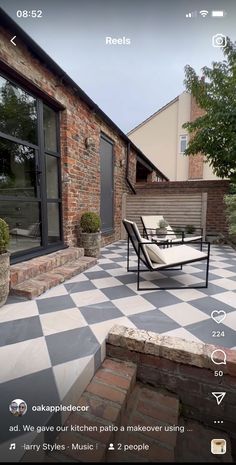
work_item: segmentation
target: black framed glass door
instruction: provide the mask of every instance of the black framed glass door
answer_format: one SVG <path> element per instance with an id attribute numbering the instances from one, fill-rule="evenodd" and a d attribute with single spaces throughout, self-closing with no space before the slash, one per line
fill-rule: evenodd
<path id="1" fill-rule="evenodd" d="M 61 206 L 60 159 L 58 140 L 58 114 L 52 109 L 4 77 L 0 75 L 0 216 L 8 223 L 10 231 L 10 245 L 9 249 L 13 258 L 26 258 L 31 255 L 39 254 L 62 242 Z"/>

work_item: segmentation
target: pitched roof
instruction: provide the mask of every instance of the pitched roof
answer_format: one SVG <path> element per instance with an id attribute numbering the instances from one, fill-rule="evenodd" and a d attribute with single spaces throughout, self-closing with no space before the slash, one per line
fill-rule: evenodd
<path id="1" fill-rule="evenodd" d="M 179 100 L 179 96 L 178 96 L 174 98 L 174 99 L 170 101 L 165 105 L 159 109 L 154 113 L 147 118 L 127 133 L 127 136 L 131 135 L 134 132 L 142 126 L 146 124 L 146 123 L 152 119 L 157 115 L 169 107 L 173 104 L 177 102 Z"/>

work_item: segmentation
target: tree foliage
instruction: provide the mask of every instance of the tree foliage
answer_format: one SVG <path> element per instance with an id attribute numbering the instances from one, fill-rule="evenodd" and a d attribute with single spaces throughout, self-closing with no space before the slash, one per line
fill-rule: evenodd
<path id="1" fill-rule="evenodd" d="M 193 96 L 198 104 L 205 112 L 203 116 L 198 117 L 195 121 L 185 123 L 182 127 L 187 128 L 191 136 L 189 144 L 184 155 L 193 155 L 201 152 L 212 168 L 214 173 L 221 178 L 228 178 L 236 183 L 236 45 L 228 37 L 226 47 L 222 49 L 225 59 L 220 62 L 213 62 L 211 67 L 202 67 L 203 77 L 199 77 L 191 66 L 187 65 L 185 68 L 185 84 L 186 88 Z"/>

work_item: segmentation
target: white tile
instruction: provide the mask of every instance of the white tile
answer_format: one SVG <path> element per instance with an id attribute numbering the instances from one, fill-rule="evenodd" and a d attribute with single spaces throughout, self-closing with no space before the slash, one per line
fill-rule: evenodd
<path id="1" fill-rule="evenodd" d="M 78 275 L 77 275 L 72 278 L 68 280 L 66 280 L 64 284 L 74 283 L 77 282 L 81 282 L 88 281 L 89 278 L 87 277 L 82 273 Z M 88 270 L 91 271 L 91 270 L 92 269 Z"/>
<path id="2" fill-rule="evenodd" d="M 206 294 L 196 289 L 191 289 L 183 289 L 169 290 L 168 292 L 173 295 L 182 300 L 187 302 L 193 300 L 206 297 Z"/>
<path id="3" fill-rule="evenodd" d="M 155 309 L 155 306 L 154 306 L 143 298 L 142 296 L 133 296 L 129 297 L 117 299 L 116 299 L 112 301 L 115 306 L 120 310 L 121 310 L 124 315 L 131 315 L 151 310 Z"/>
<path id="4" fill-rule="evenodd" d="M 0 362 L 1 370 L 0 381 L 4 382 L 24 376 L 51 367 L 51 364 L 46 343 L 44 337 L 34 339 L 5 346 L 0 348 Z"/>
<path id="5" fill-rule="evenodd" d="M 162 333 L 162 335 L 166 335 L 168 336 L 180 338 L 185 340 L 199 342 L 203 342 L 184 328 L 176 328 L 178 329 L 171 330 L 167 332 Z"/>
<path id="6" fill-rule="evenodd" d="M 211 282 L 213 283 L 213 284 L 221 287 L 229 291 L 236 290 L 236 281 L 231 280 L 226 278 L 219 278 L 221 279 L 217 279 Z M 235 298 L 236 300 L 236 295 Z"/>
<path id="7" fill-rule="evenodd" d="M 102 264 L 106 264 L 110 263 L 108 264 L 112 263 L 112 260 L 104 258 L 105 259 L 99 259 L 99 262 L 98 263 L 102 265 Z"/>
<path id="8" fill-rule="evenodd" d="M 55 312 L 50 312 L 45 314 L 41 314 L 40 317 L 43 332 L 45 336 L 73 329 L 82 327 L 87 326 L 87 322 L 86 322 L 78 308 L 73 308 L 71 309 L 62 310 Z"/>
<path id="9" fill-rule="evenodd" d="M 122 261 L 122 256 L 119 254 L 115 253 L 111 253 L 107 254 L 106 252 L 105 257 L 105 258 L 112 259 L 116 258 L 120 258 Z"/>
<path id="10" fill-rule="evenodd" d="M 116 268 L 114 269 L 109 269 L 105 270 L 107 273 L 113 276 L 122 276 L 126 275 L 127 271 L 122 268 Z"/>
<path id="11" fill-rule="evenodd" d="M 135 326 L 128 318 L 124 317 L 118 317 L 120 318 L 113 319 L 90 325 L 90 328 L 100 344 L 102 344 L 106 339 L 111 328 L 115 325 L 120 325 L 128 327 L 135 328 Z"/>
<path id="12" fill-rule="evenodd" d="M 109 300 L 100 290 L 96 289 L 92 290 L 80 292 L 79 292 L 71 294 L 72 299 L 78 307 L 86 306 L 99 303 L 104 302 Z"/>
<path id="13" fill-rule="evenodd" d="M 215 260 L 211 260 L 210 263 L 210 269 L 211 267 L 216 268 L 222 268 L 220 269 L 225 268 L 223 269 L 230 268 L 232 265 L 228 263 L 226 263 L 220 262 L 216 260 L 215 262 Z"/>
<path id="14" fill-rule="evenodd" d="M 90 281 L 99 289 L 112 287 L 119 286 L 122 284 L 119 280 L 113 277 L 105 277 L 107 278 L 104 278 L 94 279 Z"/>
<path id="15" fill-rule="evenodd" d="M 236 309 L 236 293 L 230 291 L 226 291 L 212 296 L 213 298 L 218 300 Z"/>
<path id="16" fill-rule="evenodd" d="M 54 366 L 53 370 L 57 386 L 59 393 L 60 399 L 63 400 L 65 396 L 72 387 L 75 382 L 80 386 L 80 393 L 77 389 L 77 402 L 90 380 L 94 370 L 93 356 L 88 356 L 83 358 L 78 359 Z"/>
<path id="17" fill-rule="evenodd" d="M 60 296 L 64 295 L 68 295 L 68 291 L 66 289 L 64 285 L 59 285 L 55 287 L 54 287 L 47 291 L 37 298 L 37 300 L 41 300 L 45 298 Z"/>
<path id="18" fill-rule="evenodd" d="M 200 283 L 204 284 L 204 280 L 201 278 L 191 275 L 185 274 L 184 272 L 184 274 L 176 276 L 172 276 L 172 278 L 186 286 L 189 285 L 194 285 Z"/>
<path id="19" fill-rule="evenodd" d="M 186 326 L 187 325 L 192 324 L 209 319 L 209 316 L 207 315 L 203 312 L 193 307 L 189 304 L 185 302 L 181 303 L 159 308 L 161 309 L 159 310 L 182 326 Z"/>
<path id="20" fill-rule="evenodd" d="M 154 291 L 154 289 L 158 290 L 158 286 L 152 282 L 150 281 L 142 281 L 140 284 L 142 288 L 149 288 L 149 289 L 145 290 L 137 290 L 137 283 L 133 283 L 127 284 L 127 288 L 128 287 L 137 294 L 140 295 L 145 295 L 145 294 L 150 292 L 150 289 L 152 290 L 153 289 Z"/>
<path id="21" fill-rule="evenodd" d="M 38 315 L 38 308 L 35 300 L 30 300 L 32 301 L 27 301 L 11 304 L 4 305 L 0 310 L 0 323 L 16 320 L 23 318 L 31 317 L 37 315 Z"/>
<path id="22" fill-rule="evenodd" d="M 148 281 L 152 281 L 161 279 L 166 278 L 166 275 L 165 275 L 160 272 L 156 271 L 152 272 L 148 271 L 146 272 L 141 272 L 141 274 L 142 278 Z"/>
<path id="23" fill-rule="evenodd" d="M 232 311 L 232 312 L 227 313 L 225 318 L 223 322 L 224 325 L 229 327 L 235 331 L 236 331 L 236 311 Z"/>
<path id="24" fill-rule="evenodd" d="M 194 267 L 195 266 L 188 265 L 184 265 L 184 272 L 190 274 L 198 273 L 202 272 L 202 269 Z"/>
<path id="25" fill-rule="evenodd" d="M 217 276 L 223 277 L 226 278 L 234 276 L 236 276 L 235 272 L 230 271 L 229 269 L 224 269 L 219 268 L 211 270 L 211 273 Z"/>

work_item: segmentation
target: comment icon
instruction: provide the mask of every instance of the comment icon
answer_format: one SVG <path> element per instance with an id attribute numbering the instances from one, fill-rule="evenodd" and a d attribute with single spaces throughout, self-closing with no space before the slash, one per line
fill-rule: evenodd
<path id="1" fill-rule="evenodd" d="M 226 353 L 221 349 L 215 349 L 211 354 L 211 359 L 214 364 L 219 365 L 226 365 Z"/>

